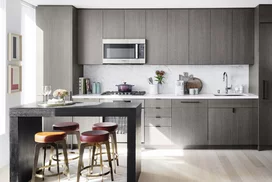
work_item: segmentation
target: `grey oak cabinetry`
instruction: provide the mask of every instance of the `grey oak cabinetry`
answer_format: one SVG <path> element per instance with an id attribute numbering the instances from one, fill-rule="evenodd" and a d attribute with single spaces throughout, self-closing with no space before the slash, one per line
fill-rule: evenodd
<path id="1" fill-rule="evenodd" d="M 145 39 L 145 10 L 125 10 L 125 38 L 128 39 Z"/>
<path id="2" fill-rule="evenodd" d="M 124 29 L 125 25 L 125 21 L 124 10 L 103 10 L 103 38 L 106 39 L 121 39 L 125 37 L 125 33 Z"/>
<path id="3" fill-rule="evenodd" d="M 77 50 L 75 46 L 77 42 L 77 12 L 75 8 L 71 6 L 38 6 L 36 10 L 36 23 L 39 30 L 37 34 L 39 36 L 44 36 L 38 39 L 38 44 L 42 45 L 43 50 L 39 50 L 39 58 L 43 59 L 43 63 L 44 67 L 43 71 L 44 75 L 44 85 L 51 85 L 53 90 L 60 88 L 66 89 L 76 94 L 78 93 L 78 77 L 82 76 L 82 66 L 78 66 L 76 58 L 77 56 Z M 41 31 L 43 35 L 39 35 Z"/>
<path id="4" fill-rule="evenodd" d="M 155 146 L 168 145 L 172 145 L 171 136 L 171 100 L 167 99 L 147 99 L 149 100 L 145 100 L 145 146 Z"/>
<path id="5" fill-rule="evenodd" d="M 167 64 L 167 10 L 146 10 L 146 30 L 147 50 L 147 64 L 153 64 L 158 65 L 163 64 Z"/>
<path id="6" fill-rule="evenodd" d="M 211 12 L 211 64 L 232 64 L 232 19 L 233 21 L 232 13 L 232 9 L 212 9 Z"/>
<path id="7" fill-rule="evenodd" d="M 258 116 L 257 103 L 253 100 L 226 100 L 228 101 L 222 100 L 210 100 L 209 103 L 208 116 L 209 120 L 208 124 L 209 128 L 208 127 L 209 135 L 209 144 L 212 145 L 256 145 L 258 144 L 257 140 L 258 136 Z M 242 104 L 239 103 L 242 101 Z"/>
<path id="8" fill-rule="evenodd" d="M 236 64 L 253 64 L 254 62 L 254 10 L 252 9 L 233 9 L 233 63 Z"/>
<path id="9" fill-rule="evenodd" d="M 211 10 L 207 9 L 201 9 L 197 10 L 189 10 L 189 64 L 211 64 Z"/>
<path id="10" fill-rule="evenodd" d="M 208 145 L 207 132 L 208 123 L 207 110 L 207 100 L 172 100 L 172 120 L 171 137 L 173 144 L 182 148 L 187 146 L 194 145 Z"/>
<path id="11" fill-rule="evenodd" d="M 88 10 L 84 9 L 82 10 L 78 10 L 78 63 L 81 64 L 102 64 L 102 10 Z"/>
<path id="12" fill-rule="evenodd" d="M 189 18 L 188 10 L 168 10 L 168 33 L 167 31 L 168 39 L 167 45 L 168 47 L 168 60 L 167 64 L 173 64 L 177 65 L 182 64 L 188 64 L 188 44 L 189 40 L 188 35 L 189 35 L 188 28 L 188 16 Z"/>
<path id="13" fill-rule="evenodd" d="M 272 19 L 270 22 L 269 18 L 264 19 L 262 15 L 259 19 L 266 22 L 260 22 L 259 27 L 259 131 L 260 129 L 259 136 L 259 144 L 261 147 L 265 146 L 272 145 L 272 131 L 271 133 L 272 125 L 271 119 L 272 115 L 272 77 L 271 79 L 272 71 Z M 272 6 L 267 6 L 264 13 L 268 11 L 269 8 L 272 12 Z M 265 7 L 260 6 L 260 16 L 262 11 Z"/>

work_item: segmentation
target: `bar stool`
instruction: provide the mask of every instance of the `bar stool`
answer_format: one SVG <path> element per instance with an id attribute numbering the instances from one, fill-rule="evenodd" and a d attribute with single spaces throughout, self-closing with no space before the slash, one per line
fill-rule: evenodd
<path id="1" fill-rule="evenodd" d="M 66 139 L 66 133 L 61 131 L 55 131 L 51 132 L 40 132 L 36 133 L 34 138 L 36 143 L 35 148 L 34 156 L 34 161 L 32 173 L 32 177 L 31 182 L 35 182 L 36 181 L 35 177 L 38 177 L 44 179 L 45 176 L 44 173 L 45 168 L 48 168 L 53 166 L 51 164 L 47 166 L 45 165 L 46 153 L 46 147 L 49 146 L 54 147 L 56 151 L 57 163 L 57 174 L 47 175 L 46 176 L 46 177 L 59 175 L 58 176 L 58 181 L 60 181 L 60 174 L 59 169 L 58 150 L 58 144 L 61 144 L 63 148 L 65 161 L 65 164 L 66 170 L 62 173 L 67 174 L 68 179 L 70 178 L 68 162 L 67 153 L 66 142 L 65 137 Z M 44 148 L 43 166 L 37 169 L 37 165 L 39 156 L 39 152 L 42 147 Z M 38 174 L 36 173 L 42 170 L 42 174 Z"/>
<path id="2" fill-rule="evenodd" d="M 118 167 L 119 165 L 118 152 L 117 147 L 116 130 L 118 128 L 118 124 L 111 122 L 103 122 L 101 123 L 95 123 L 92 128 L 94 130 L 104 130 L 109 132 L 111 141 L 112 149 L 112 155 L 113 155 L 112 159 L 114 162 L 114 171 L 116 174 L 116 162 Z"/>
<path id="3" fill-rule="evenodd" d="M 82 133 L 80 137 L 81 141 L 79 156 L 78 168 L 77 175 L 77 182 L 79 182 L 80 177 L 81 173 L 83 170 L 91 168 L 91 173 L 87 176 L 92 177 L 101 176 L 103 182 L 103 176 L 108 174 L 111 173 L 111 180 L 114 181 L 113 174 L 111 159 L 110 149 L 109 144 L 109 132 L 101 130 L 97 130 L 95 131 L 87 131 Z M 92 147 L 93 149 L 92 157 L 92 161 L 91 165 L 84 167 L 83 166 L 83 159 L 84 149 L 87 147 Z M 103 166 L 102 151 L 102 144 L 105 144 L 106 146 L 108 161 L 110 170 L 108 172 L 104 173 L 103 174 L 103 170 L 104 164 Z M 100 150 L 100 165 L 94 165 L 94 153 L 97 146 Z M 97 167 L 100 166 L 101 170 L 100 174 L 96 175 L 92 174 L 93 167 Z"/>

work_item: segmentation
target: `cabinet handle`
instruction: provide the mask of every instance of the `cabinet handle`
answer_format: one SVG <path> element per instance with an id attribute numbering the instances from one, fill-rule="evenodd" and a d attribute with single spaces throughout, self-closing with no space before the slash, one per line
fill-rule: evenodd
<path id="1" fill-rule="evenodd" d="M 161 118 L 161 116 L 156 116 L 156 118 Z"/>
<path id="2" fill-rule="evenodd" d="M 160 125 L 156 125 L 155 127 L 162 127 Z"/>
<path id="3" fill-rule="evenodd" d="M 156 107 L 156 109 L 161 109 L 161 107 Z"/>
<path id="4" fill-rule="evenodd" d="M 263 81 L 263 99 L 265 100 L 269 99 L 268 92 L 269 94 L 268 87 L 268 81 L 264 80 Z"/>
<path id="5" fill-rule="evenodd" d="M 182 101 L 179 103 L 189 103 L 187 104 L 194 103 L 200 103 L 200 101 Z"/>
<path id="6" fill-rule="evenodd" d="M 235 108 L 232 108 L 232 112 L 235 113 Z"/>

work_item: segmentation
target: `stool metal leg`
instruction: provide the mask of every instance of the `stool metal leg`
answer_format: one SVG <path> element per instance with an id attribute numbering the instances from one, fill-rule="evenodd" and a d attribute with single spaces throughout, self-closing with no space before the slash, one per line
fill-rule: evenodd
<path id="1" fill-rule="evenodd" d="M 46 144 L 43 149 L 44 151 L 44 153 L 43 158 L 44 156 L 43 161 L 43 166 L 47 165 L 45 164 L 46 156 L 46 146 L 47 148 Z M 44 177 L 45 169 L 44 167 L 42 170 L 43 177 L 42 179 L 44 182 Z"/>
<path id="2" fill-rule="evenodd" d="M 118 152 L 117 147 L 117 143 L 116 132 L 114 132 L 113 135 L 114 142 L 115 148 L 115 154 L 117 165 L 118 167 L 119 165 Z"/>
<path id="3" fill-rule="evenodd" d="M 66 168 L 65 172 L 67 175 L 68 179 L 70 179 L 69 167 L 68 160 L 67 149 L 66 140 L 64 140 L 59 143 L 61 143 L 63 147 L 63 151 L 65 162 Z"/>
<path id="4" fill-rule="evenodd" d="M 79 152 L 79 158 L 78 165 L 77 178 L 77 182 L 79 182 L 81 170 L 81 168 L 83 164 L 82 165 L 84 150 L 86 145 L 87 144 L 83 143 L 80 145 Z"/>
<path id="5" fill-rule="evenodd" d="M 38 144 L 36 144 L 35 147 L 34 153 L 35 157 L 34 155 L 34 160 L 32 172 L 32 177 L 31 182 L 35 182 L 36 180 L 36 172 L 38 160 L 39 154 L 40 149 L 42 145 Z"/>
<path id="6" fill-rule="evenodd" d="M 111 176 L 111 180 L 114 181 L 113 172 L 111 160 L 110 146 L 108 141 L 106 142 L 105 142 L 107 153 L 108 159 L 110 170 Z"/>
<path id="7" fill-rule="evenodd" d="M 100 149 L 100 162 L 101 174 L 101 178 L 103 182 L 103 165 L 102 152 L 102 148 L 101 144 L 98 144 L 98 146 Z"/>
<path id="8" fill-rule="evenodd" d="M 91 162 L 92 162 L 91 164 L 92 168 L 91 166 L 91 171 L 93 171 L 94 160 L 95 156 L 96 146 L 94 144 L 92 152 L 92 158 Z"/>
<path id="9" fill-rule="evenodd" d="M 116 175 L 116 169 L 117 171 L 116 167 L 117 169 L 116 164 L 116 158 L 115 145 L 113 137 L 113 134 L 110 134 L 111 142 L 112 154 L 113 154 L 112 158 L 114 163 L 114 172 Z"/>

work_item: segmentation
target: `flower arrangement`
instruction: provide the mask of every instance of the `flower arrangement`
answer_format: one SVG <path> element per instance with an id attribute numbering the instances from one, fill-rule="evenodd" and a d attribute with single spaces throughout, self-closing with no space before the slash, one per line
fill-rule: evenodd
<path id="1" fill-rule="evenodd" d="M 165 73 L 162 69 L 161 71 L 158 70 L 155 72 L 156 76 L 155 77 L 157 82 L 159 83 L 157 84 L 161 84 L 165 82 L 162 80 L 166 77 L 164 77 Z"/>
<path id="2" fill-rule="evenodd" d="M 61 99 L 65 99 L 63 98 L 68 95 L 68 91 L 64 89 L 58 89 L 53 92 L 53 97 L 57 97 Z"/>

